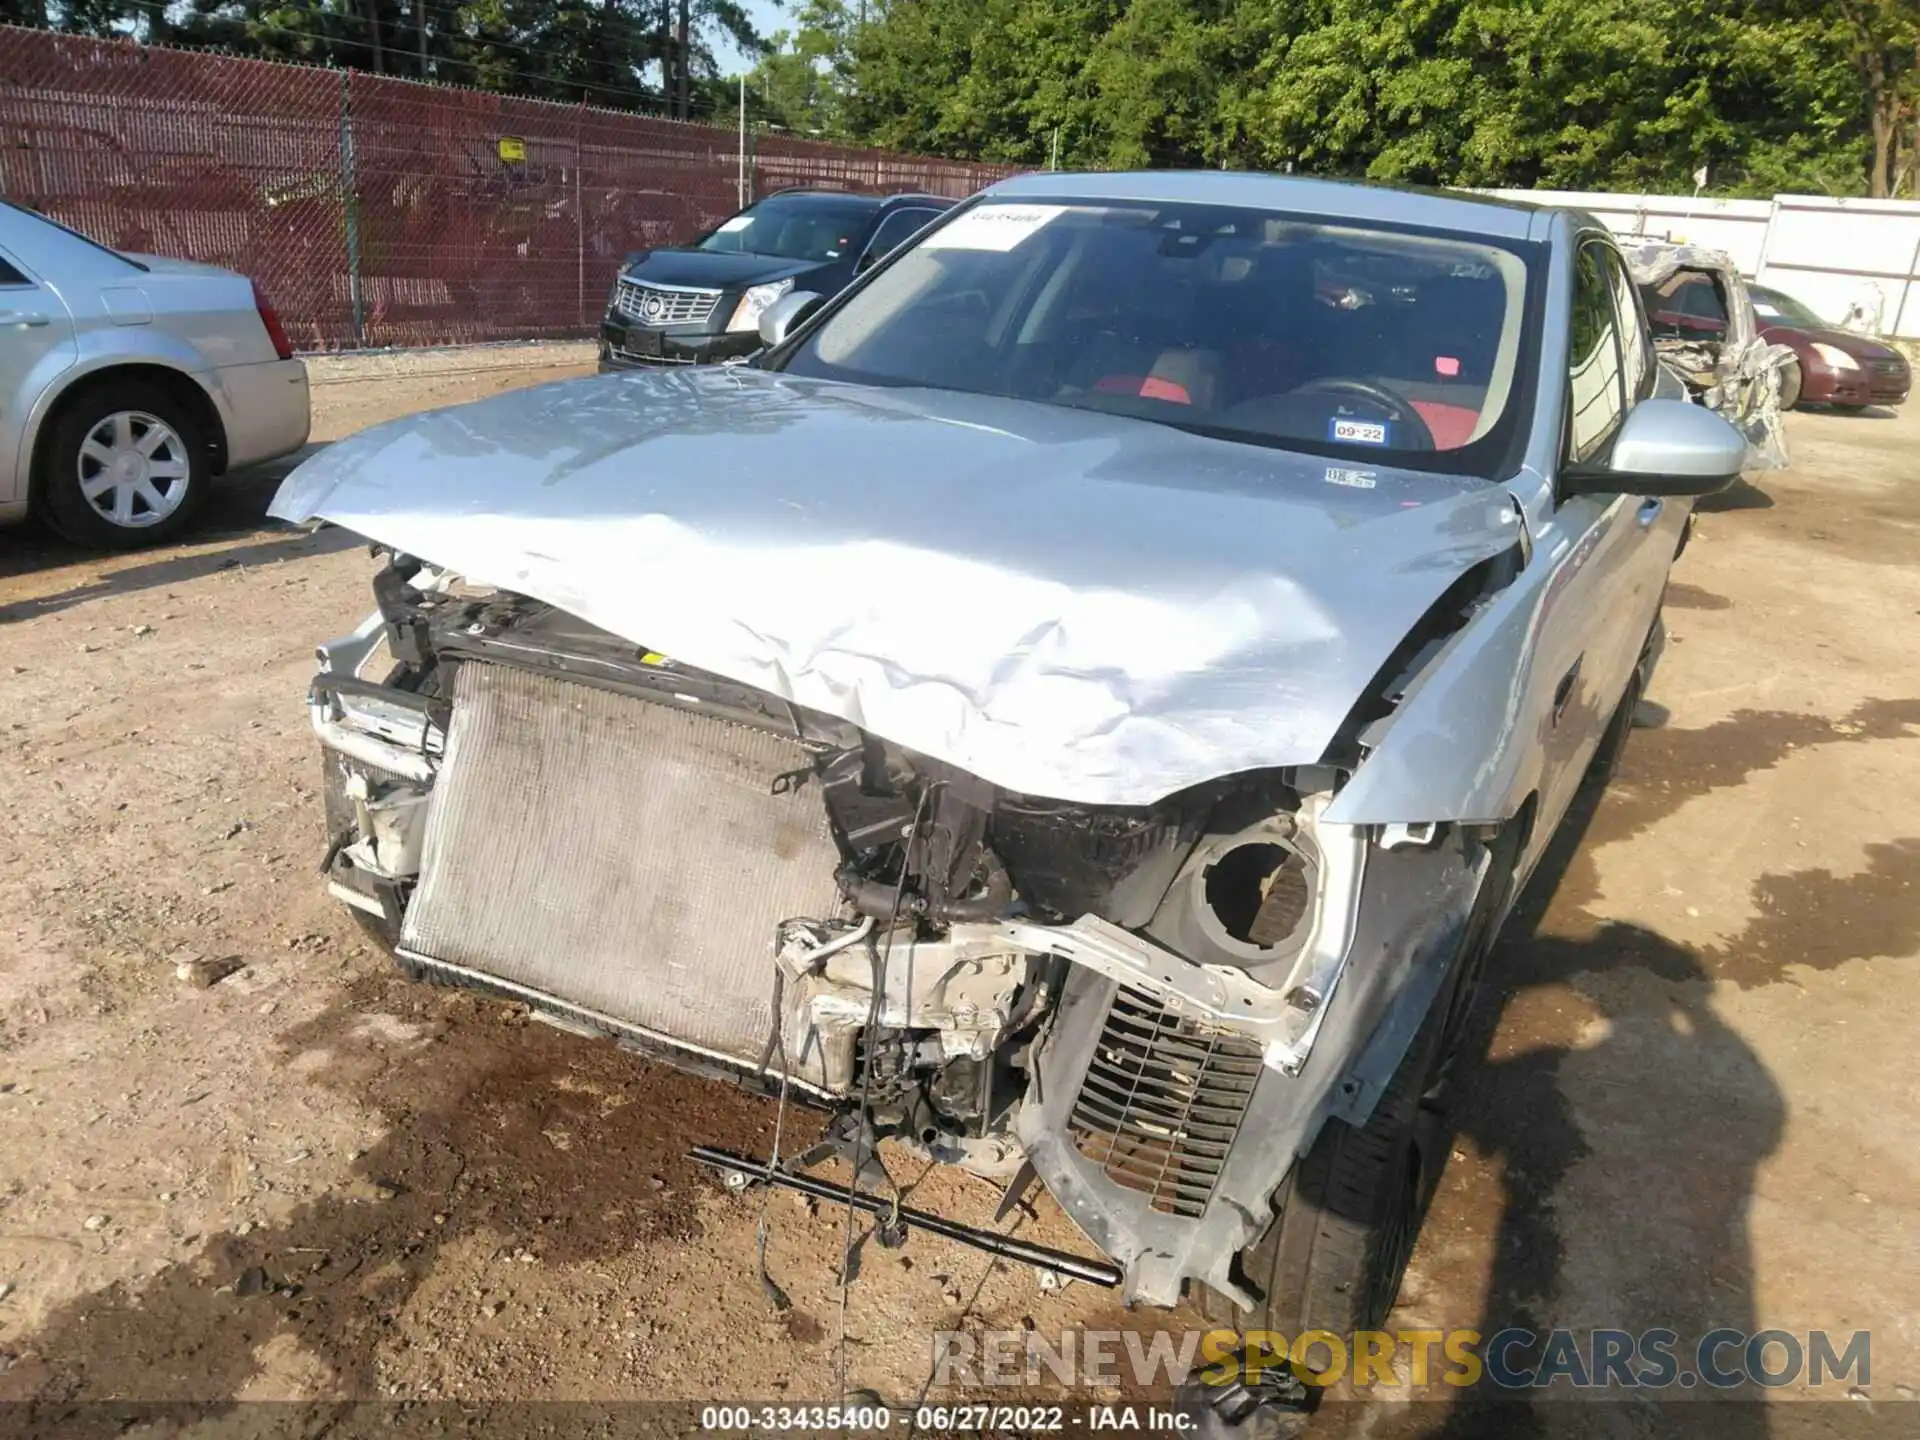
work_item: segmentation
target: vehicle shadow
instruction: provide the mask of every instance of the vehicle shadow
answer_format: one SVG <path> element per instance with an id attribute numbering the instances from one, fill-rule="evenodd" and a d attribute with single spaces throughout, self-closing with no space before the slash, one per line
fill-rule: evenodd
<path id="1" fill-rule="evenodd" d="M 1804 408 L 1820 413 L 1851 419 L 1861 419 L 1885 421 L 1899 419 L 1897 410 L 1891 406 L 1877 404 L 1856 408 L 1810 402 L 1806 402 Z"/>
<path id="2" fill-rule="evenodd" d="M 1455 1161 L 1469 1150 L 1495 1172 L 1500 1216 L 1478 1320 L 1488 1376 L 1458 1395 L 1433 1433 L 1445 1437 L 1706 1433 L 1743 1439 L 1773 1435 L 1771 1414 L 1754 1387 L 1710 1391 L 1689 1379 L 1699 1338 L 1720 1327 L 1749 1334 L 1758 1329 L 1748 1214 L 1756 1170 L 1780 1142 L 1787 1113 L 1784 1096 L 1760 1057 L 1715 1012 L 1716 981 L 1699 956 L 1648 928 L 1617 922 L 1569 924 L 1563 899 L 1568 875 L 1590 840 L 1606 783 L 1597 775 L 1585 784 L 1511 916 L 1493 955 L 1466 1049 L 1470 1057 L 1449 1120 Z M 1671 1330 L 1678 1377 L 1655 1388 L 1606 1387 L 1593 1364 L 1593 1330 L 1614 1329 L 1639 1337 L 1656 1328 Z M 1548 1335 L 1558 1326 L 1572 1332 L 1573 1346 L 1555 1351 Z M 1568 1041 L 1566 1013 L 1588 1012 Z M 1635 1355 L 1627 1369 L 1643 1376 L 1652 1368 Z M 1565 1378 L 1514 1384 L 1556 1370 Z"/>
<path id="3" fill-rule="evenodd" d="M 1694 507 L 1699 513 L 1717 513 L 1771 509 L 1776 503 L 1770 494 L 1743 476 L 1725 489 L 1697 500 Z"/>
<path id="4" fill-rule="evenodd" d="M 105 554 L 74 545 L 32 523 L 0 534 L 0 581 L 72 567 L 85 567 L 85 573 L 67 590 L 0 605 L 0 624 L 26 620 L 100 598 L 191 581 L 219 571 L 275 563 L 339 551 L 362 543 L 353 533 L 330 527 L 314 530 L 267 519 L 266 511 L 282 479 L 302 460 L 324 447 L 312 444 L 295 454 L 218 479 L 186 537 L 147 559 L 139 551 Z M 253 537 L 253 543 L 206 550 L 207 545 Z"/>

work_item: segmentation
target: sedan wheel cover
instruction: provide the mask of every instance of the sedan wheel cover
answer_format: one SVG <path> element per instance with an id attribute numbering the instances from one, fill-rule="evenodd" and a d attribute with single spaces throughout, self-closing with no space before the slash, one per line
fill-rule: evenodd
<path id="1" fill-rule="evenodd" d="M 80 492 L 97 514 L 109 523 L 124 528 L 143 528 L 155 525 L 174 513 L 185 500 L 191 479 L 188 446 L 179 434 L 159 418 L 141 411 L 120 411 L 104 417 L 88 432 L 80 447 L 77 465 Z"/>

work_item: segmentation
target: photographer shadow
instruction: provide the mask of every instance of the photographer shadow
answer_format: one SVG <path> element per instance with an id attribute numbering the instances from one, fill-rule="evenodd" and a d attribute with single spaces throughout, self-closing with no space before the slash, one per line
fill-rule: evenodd
<path id="1" fill-rule="evenodd" d="M 1758 1327 L 1748 1218 L 1756 1171 L 1781 1140 L 1786 1112 L 1783 1094 L 1760 1057 L 1715 1013 L 1715 980 L 1697 955 L 1641 925 L 1595 920 L 1584 908 L 1587 875 L 1568 886 L 1569 869 L 1588 865 L 1606 777 L 1586 783 L 1511 915 L 1490 962 L 1457 1091 L 1449 1117 L 1454 1168 L 1490 1175 L 1500 1216 L 1477 1321 L 1482 1355 L 1502 1331 L 1572 1331 L 1579 1369 L 1592 1366 L 1592 1331 L 1673 1330 L 1677 1374 L 1669 1384 L 1627 1388 L 1565 1370 L 1566 1348 L 1551 1358 L 1541 1340 L 1514 1340 L 1502 1348 L 1507 1376 L 1558 1369 L 1565 1378 L 1519 1387 L 1496 1383 L 1492 1372 L 1454 1398 L 1436 1432 L 1450 1440 L 1493 1436 L 1710 1434 L 1745 1439 L 1773 1434 L 1758 1388 L 1689 1384 L 1697 1339 L 1718 1328 L 1752 1334 Z M 1627 1369 L 1646 1377 L 1655 1367 L 1636 1355 Z M 1483 1214 L 1491 1199 L 1481 1192 L 1470 1203 Z"/>

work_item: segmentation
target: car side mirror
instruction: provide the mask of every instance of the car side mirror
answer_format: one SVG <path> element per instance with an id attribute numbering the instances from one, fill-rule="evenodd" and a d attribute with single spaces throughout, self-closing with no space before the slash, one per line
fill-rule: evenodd
<path id="1" fill-rule="evenodd" d="M 1738 478 L 1747 456 L 1747 441 L 1738 429 L 1715 412 L 1685 400 L 1652 398 L 1640 401 L 1625 417 L 1605 464 L 1573 467 L 1562 474 L 1562 490 L 1569 494 L 1628 494 L 1650 496 L 1699 497 L 1719 492 Z"/>
<path id="2" fill-rule="evenodd" d="M 760 317 L 758 329 L 763 344 L 770 347 L 778 345 L 809 315 L 823 302 L 824 297 L 816 292 L 802 291 L 791 291 L 772 304 Z"/>

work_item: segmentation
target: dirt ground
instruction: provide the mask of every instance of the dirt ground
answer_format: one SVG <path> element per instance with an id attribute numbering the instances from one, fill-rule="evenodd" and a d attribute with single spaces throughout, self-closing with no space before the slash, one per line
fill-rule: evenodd
<path id="1" fill-rule="evenodd" d="M 1098 1289 L 1042 1290 L 1032 1273 L 922 1235 L 899 1252 L 872 1248 L 845 1295 L 834 1286 L 842 1214 L 782 1195 L 766 1201 L 769 1270 L 794 1301 L 784 1318 L 770 1310 L 753 1263 L 762 1199 L 728 1195 L 683 1159 L 690 1142 L 764 1153 L 774 1107 L 534 1023 L 519 1006 L 405 984 L 321 889 L 318 765 L 303 702 L 313 642 L 350 628 L 370 607 L 366 550 L 339 530 L 305 534 L 261 519 L 283 464 L 225 484 L 194 543 L 125 557 L 86 556 L 29 530 L 0 540 L 0 1234 L 0 1401 L 450 1398 L 465 1400 L 824 1399 L 858 1386 L 905 1404 L 925 1383 L 934 1328 L 1185 1328 L 1191 1315 L 1128 1314 Z M 1920 415 L 1790 416 L 1795 468 L 1710 503 L 1667 602 L 1672 639 L 1647 711 L 1608 794 L 1575 818 L 1500 949 L 1453 1152 L 1394 1322 L 1401 1327 L 1576 1326 L 1873 1331 L 1871 1380 L 1851 1397 L 1857 1414 L 1920 1389 L 1919 1081 L 1911 1061 L 1920 931 Z M 584 372 L 586 351 L 546 347 L 315 364 L 316 442 L 401 413 Z M 911 1202 L 986 1223 L 998 1196 L 985 1182 L 935 1174 Z M 191 955 L 243 963 L 209 990 L 175 978 Z M 1046 1204 L 1022 1233 L 1074 1247 L 1072 1228 Z"/>

